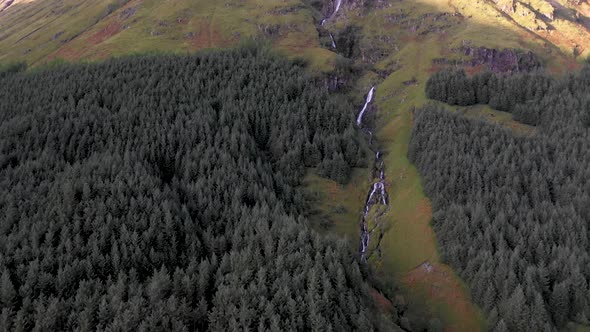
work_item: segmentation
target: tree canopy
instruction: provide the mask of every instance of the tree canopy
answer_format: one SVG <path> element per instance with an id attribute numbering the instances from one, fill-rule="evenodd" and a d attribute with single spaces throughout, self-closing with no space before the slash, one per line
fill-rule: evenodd
<path id="1" fill-rule="evenodd" d="M 193 56 L 136 57 L 110 60 L 100 64 L 80 64 L 32 73 L 11 73 L 0 78 L 0 299 L 1 306 L 0 329 L 21 331 L 98 330 L 127 331 L 131 330 L 224 331 L 251 330 L 367 331 L 392 329 L 392 325 L 375 314 L 364 269 L 345 242 L 311 232 L 302 216 L 307 204 L 298 187 L 306 167 L 319 167 L 322 175 L 345 182 L 348 170 L 364 158 L 350 105 L 331 96 L 297 65 L 258 49 L 244 49 Z"/>
<path id="2" fill-rule="evenodd" d="M 515 118 L 537 126 L 535 135 L 519 135 L 512 131 L 482 120 L 468 119 L 437 106 L 429 105 L 416 111 L 416 119 L 411 141 L 409 156 L 424 177 L 424 188 L 433 201 L 433 223 L 445 258 L 470 284 L 474 300 L 488 313 L 490 329 L 517 331 L 552 331 L 563 327 L 570 321 L 587 324 L 590 317 L 590 204 L 590 135 L 589 131 L 590 71 L 589 67 L 557 80 L 543 73 L 504 75 L 486 73 L 469 77 L 462 72 L 442 72 L 433 76 L 427 85 L 427 94 L 432 98 L 453 104 L 466 105 L 482 103 L 513 113 Z"/>

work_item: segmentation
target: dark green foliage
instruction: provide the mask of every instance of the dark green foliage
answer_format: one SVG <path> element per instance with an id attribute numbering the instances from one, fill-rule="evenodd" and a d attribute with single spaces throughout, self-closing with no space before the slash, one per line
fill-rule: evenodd
<path id="1" fill-rule="evenodd" d="M 336 40 L 337 50 L 339 54 L 346 58 L 356 58 L 360 56 L 360 28 L 356 26 L 349 25 L 343 30 L 337 33 L 335 37 Z"/>
<path id="2" fill-rule="evenodd" d="M 544 65 L 541 59 L 539 58 L 533 53 L 529 51 L 528 52 L 521 50 L 516 50 L 516 53 L 518 61 L 518 67 L 520 71 L 530 71 L 539 70 L 543 69 Z"/>
<path id="3" fill-rule="evenodd" d="M 350 175 L 350 168 L 348 164 L 344 159 L 341 153 L 334 152 L 331 159 L 324 159 L 318 167 L 318 171 L 320 176 L 326 177 L 334 180 L 341 183 L 345 182 Z"/>
<path id="4" fill-rule="evenodd" d="M 24 62 L 15 62 L 17 63 L 13 63 L 2 65 L 0 65 L 0 79 L 1 79 L 9 75 L 12 75 L 26 70 L 28 65 Z"/>
<path id="5" fill-rule="evenodd" d="M 531 125 L 536 125 L 540 118 L 540 111 L 528 106 L 524 109 L 515 106 L 532 101 L 538 101 L 548 94 L 552 86 L 552 79 L 542 72 L 526 73 L 521 73 L 509 76 L 501 74 L 494 74 L 487 72 L 469 78 L 463 70 L 453 70 L 445 69 L 431 76 L 426 85 L 426 94 L 428 98 L 454 105 L 466 106 L 478 104 L 488 104 L 497 110 L 514 113 L 515 119 Z"/>
<path id="6" fill-rule="evenodd" d="M 514 110 L 522 115 L 543 112 L 537 135 L 520 137 L 508 130 L 481 120 L 470 120 L 431 105 L 417 111 L 415 125 L 412 135 L 409 156 L 423 174 L 425 191 L 432 198 L 434 214 L 433 223 L 444 257 L 471 286 L 473 298 L 488 314 L 491 331 L 549 331 L 561 328 L 569 321 L 587 324 L 590 316 L 590 232 L 588 227 L 590 219 L 590 144 L 588 129 L 579 120 L 586 109 L 585 99 L 590 95 L 590 71 L 586 69 L 580 73 L 549 83 L 551 87 L 545 95 L 517 105 Z M 515 78 L 503 77 L 497 83 L 503 85 Z"/>
<path id="7" fill-rule="evenodd" d="M 340 56 L 336 56 L 334 63 L 334 70 L 330 73 L 326 75 L 327 83 L 331 90 L 335 91 L 337 90 L 341 92 L 347 91 L 351 90 L 355 81 L 355 77 L 359 76 L 361 72 L 361 67 L 355 64 L 353 60 Z"/>
<path id="8" fill-rule="evenodd" d="M 73 65 L 31 74 L 8 75 L 0 83 L 0 328 L 10 330 L 46 330 L 179 331 L 288 330 L 311 331 L 379 330 L 388 328 L 374 313 L 362 268 L 345 242 L 321 237 L 307 228 L 300 214 L 305 205 L 298 187 L 305 167 L 329 163 L 321 169 L 343 182 L 351 165 L 346 156 L 355 154 L 347 139 L 358 140 L 350 105 L 331 99 L 324 88 L 314 85 L 301 67 L 256 49 L 240 49 L 228 52 L 182 57 L 139 57 L 111 60 L 99 65 Z"/>
<path id="9" fill-rule="evenodd" d="M 303 3 L 304 3 L 309 6 L 310 6 L 318 11 L 320 11 L 323 9 L 324 5 L 324 1 L 322 0 L 304 0 Z"/>

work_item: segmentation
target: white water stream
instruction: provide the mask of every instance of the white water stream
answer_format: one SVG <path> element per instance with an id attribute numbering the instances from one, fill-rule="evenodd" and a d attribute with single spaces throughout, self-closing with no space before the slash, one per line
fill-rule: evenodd
<path id="1" fill-rule="evenodd" d="M 327 21 L 331 19 L 336 15 L 340 8 L 342 3 L 342 0 L 336 0 L 335 8 L 333 12 L 330 16 L 323 19 L 322 20 L 320 24 L 322 25 L 320 26 L 324 26 Z M 332 48 L 336 49 L 336 44 L 332 34 L 330 33 L 331 42 Z"/>
<path id="2" fill-rule="evenodd" d="M 332 15 L 333 16 L 335 16 L 337 12 L 338 12 L 341 6 L 342 0 L 336 0 L 336 6 L 334 11 Z"/>
<path id="3" fill-rule="evenodd" d="M 375 87 L 372 87 L 369 92 L 366 98 L 365 103 L 362 109 L 357 118 L 357 124 L 360 128 L 362 125 L 362 121 L 364 114 L 366 111 L 368 106 L 371 102 L 373 98 Z"/>
<path id="4" fill-rule="evenodd" d="M 330 35 L 332 46 L 332 48 L 336 49 L 336 44 L 332 34 L 330 32 L 329 36 Z"/>
<path id="5" fill-rule="evenodd" d="M 369 193 L 368 193 L 361 222 L 361 227 L 360 252 L 362 261 L 367 261 L 370 254 L 367 253 L 372 233 L 377 229 L 381 230 L 381 223 L 380 219 L 387 211 L 389 207 L 388 196 L 386 188 L 384 168 L 384 163 L 381 157 L 381 152 L 377 151 L 375 155 L 373 175 L 375 179 L 375 171 L 379 171 L 379 175 L 376 182 L 373 183 Z M 363 107 L 357 118 L 357 125 L 362 128 L 363 120 L 364 115 L 373 99 L 375 91 L 374 85 L 370 90 L 367 96 Z M 383 206 L 375 212 L 373 229 L 369 230 L 368 219 L 371 209 L 375 206 Z M 371 138 L 372 136 L 372 130 L 367 130 Z M 381 232 L 380 238 L 383 234 Z"/>

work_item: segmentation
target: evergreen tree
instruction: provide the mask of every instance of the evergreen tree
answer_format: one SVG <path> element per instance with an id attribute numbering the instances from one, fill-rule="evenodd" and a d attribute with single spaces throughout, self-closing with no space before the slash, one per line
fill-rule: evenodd
<path id="1" fill-rule="evenodd" d="M 369 281 L 346 241 L 321 236 L 307 227 L 308 203 L 300 187 L 306 168 L 327 162 L 326 174 L 344 183 L 362 152 L 349 103 L 337 100 L 298 63 L 275 56 L 263 48 L 247 48 L 187 56 L 136 57 L 113 59 L 94 64 L 80 64 L 34 73 L 18 73 L 0 78 L 0 305 L 0 328 L 17 331 L 128 330 L 204 331 L 255 330 L 389 330 L 393 324 L 377 313 L 369 293 Z M 341 273 L 336 284 L 330 269 Z M 304 288 L 313 284 L 316 293 L 310 294 Z M 313 322 L 305 309 L 314 307 Z"/>

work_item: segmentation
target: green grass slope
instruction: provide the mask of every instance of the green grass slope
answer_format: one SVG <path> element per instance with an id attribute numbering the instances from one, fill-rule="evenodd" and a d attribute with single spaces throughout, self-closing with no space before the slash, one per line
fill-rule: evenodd
<path id="1" fill-rule="evenodd" d="M 327 68 L 326 64 L 335 54 L 320 47 L 315 25 L 317 12 L 297 0 L 282 1 L 276 0 L 218 1 L 199 0 L 195 1 L 181 0 L 166 1 L 144 0 L 101 0 L 97 1 L 51 0 L 45 1 L 39 0 L 17 1 L 0 11 L 0 62 L 24 60 L 31 64 L 40 64 L 58 57 L 71 61 L 101 59 L 114 55 L 122 55 L 137 52 L 158 52 L 185 53 L 207 48 L 217 48 L 233 45 L 245 37 L 262 37 L 272 40 L 275 46 L 289 54 L 303 56 L 313 61 L 313 65 L 318 68 Z"/>

